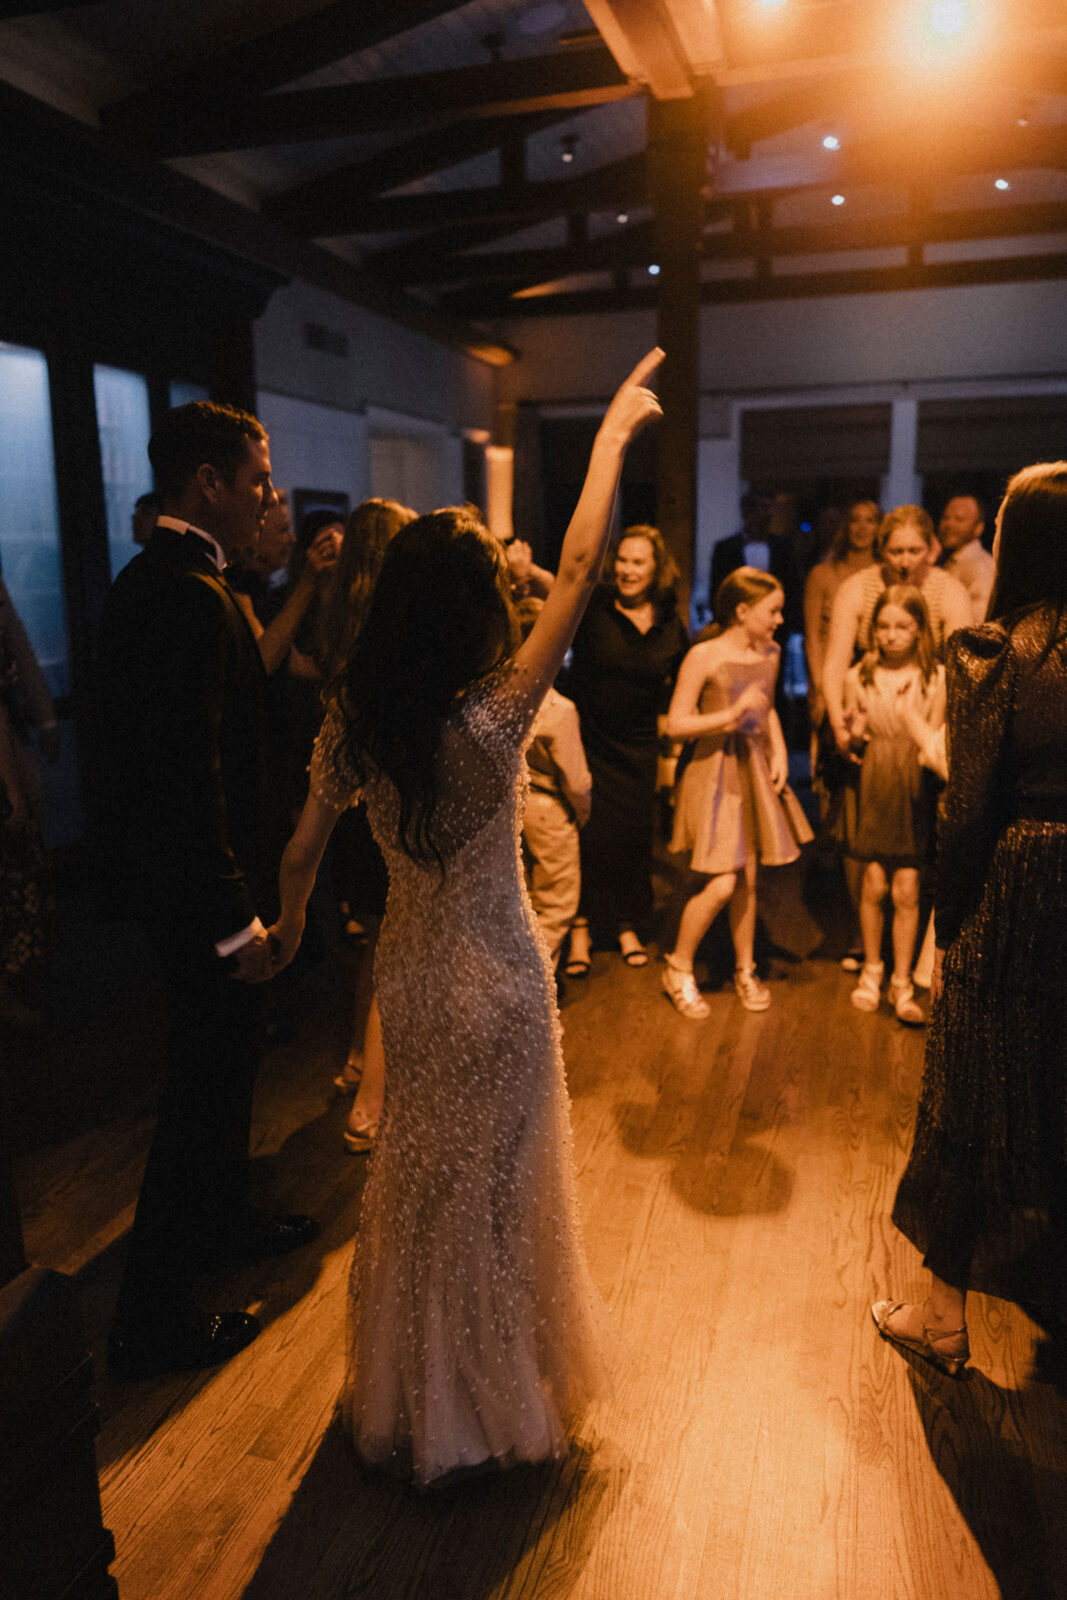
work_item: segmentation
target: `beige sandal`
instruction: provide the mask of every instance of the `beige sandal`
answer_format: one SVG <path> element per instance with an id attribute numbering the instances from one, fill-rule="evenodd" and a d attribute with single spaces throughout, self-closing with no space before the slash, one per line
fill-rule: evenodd
<path id="1" fill-rule="evenodd" d="M 908 1309 L 907 1303 L 884 1300 L 872 1304 L 871 1314 L 878 1332 L 883 1339 L 921 1357 L 949 1377 L 958 1378 L 962 1373 L 970 1356 L 966 1324 L 955 1330 L 936 1331 L 924 1324 L 922 1340 L 893 1332 L 888 1326 L 888 1319 L 899 1311 Z M 946 1355 L 933 1348 L 938 1342 L 960 1336 L 964 1338 L 963 1354 L 951 1356 Z"/>

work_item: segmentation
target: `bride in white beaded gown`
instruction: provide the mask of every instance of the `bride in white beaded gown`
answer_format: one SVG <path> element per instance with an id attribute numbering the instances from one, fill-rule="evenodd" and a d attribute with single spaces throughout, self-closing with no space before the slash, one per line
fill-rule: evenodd
<path id="1" fill-rule="evenodd" d="M 612 401 L 594 443 L 587 479 L 564 542 L 558 577 L 528 640 L 517 650 L 503 550 L 466 509 L 444 510 L 417 519 L 396 535 L 315 751 L 310 798 L 281 866 L 282 915 L 273 929 L 279 970 L 299 945 L 308 895 L 331 827 L 359 790 L 389 869 L 389 895 L 374 966 L 387 1063 L 387 1106 L 365 1193 L 351 1276 L 348 1363 L 342 1407 L 347 1430 L 363 1459 L 405 1471 L 422 1485 L 477 1466 L 545 1460 L 565 1450 L 568 1420 L 595 1390 L 599 1371 L 600 1304 L 587 1270 L 576 1214 L 568 1112 L 552 971 L 523 885 L 519 841 L 525 786 L 524 740 L 600 574 L 625 449 L 660 407 L 645 384 L 663 357 L 657 350 L 640 363 Z"/>

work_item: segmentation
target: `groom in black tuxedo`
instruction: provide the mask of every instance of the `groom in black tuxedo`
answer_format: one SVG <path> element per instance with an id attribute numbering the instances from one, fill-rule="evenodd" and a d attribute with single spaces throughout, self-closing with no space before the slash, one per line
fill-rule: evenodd
<path id="1" fill-rule="evenodd" d="M 169 412 L 148 445 L 162 507 L 151 542 L 118 576 L 105 605 L 99 640 L 104 832 L 117 903 L 141 923 L 159 961 L 168 1016 L 168 1074 L 129 1243 L 127 1263 L 108 1349 L 109 1370 L 126 1378 L 217 1364 L 247 1345 L 260 1330 L 255 1318 L 242 1312 L 205 1314 L 192 1297 L 196 1277 L 220 1262 L 296 1248 L 318 1235 L 311 1217 L 271 1217 L 250 1207 L 247 1189 L 252 1093 L 262 1038 L 260 981 L 271 973 L 271 949 L 263 925 L 275 917 L 278 863 L 288 830 L 281 785 L 271 769 L 264 719 L 265 675 L 257 644 L 222 572 L 233 550 L 255 543 L 265 513 L 275 502 L 267 435 L 255 417 L 221 406 L 198 402 Z"/>

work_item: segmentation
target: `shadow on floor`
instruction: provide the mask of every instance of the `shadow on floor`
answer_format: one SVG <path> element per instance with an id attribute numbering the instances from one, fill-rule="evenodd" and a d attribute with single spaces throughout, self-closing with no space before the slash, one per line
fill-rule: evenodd
<path id="1" fill-rule="evenodd" d="M 592 1451 L 576 1445 L 562 1462 L 473 1479 L 452 1489 L 417 1495 L 405 1486 L 362 1469 L 335 1417 L 325 1435 L 242 1600 L 279 1600 L 290 1595 L 305 1600 L 345 1600 L 352 1595 L 374 1595 L 377 1600 L 483 1600 L 497 1592 L 531 1596 L 549 1592 L 569 1593 L 622 1489 L 622 1475 L 592 1463 Z M 502 1588 L 510 1574 L 515 1583 Z"/>
<path id="2" fill-rule="evenodd" d="M 974 1368 L 962 1382 L 942 1377 L 916 1358 L 904 1357 L 911 1367 L 909 1381 L 934 1465 L 954 1498 L 998 1584 L 1003 1600 L 1064 1600 L 1067 1595 L 1067 1473 L 1064 1469 L 1064 1446 L 1067 1439 L 1067 1388 L 1062 1381 L 1067 1365 L 1062 1346 L 1050 1357 L 1050 1345 L 1038 1344 L 1037 1377 L 1030 1377 L 1019 1389 L 1003 1389 Z M 1043 1381 L 1042 1370 L 1058 1369 L 1059 1383 Z"/>

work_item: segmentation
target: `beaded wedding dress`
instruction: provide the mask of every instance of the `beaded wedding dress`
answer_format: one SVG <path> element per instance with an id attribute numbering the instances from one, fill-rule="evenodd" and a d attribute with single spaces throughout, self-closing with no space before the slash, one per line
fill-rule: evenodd
<path id="1" fill-rule="evenodd" d="M 585 1262 L 576 1213 L 568 1112 L 553 975 L 523 881 L 519 842 L 526 779 L 522 745 L 534 713 L 519 670 L 509 663 L 468 692 L 445 729 L 439 761 L 439 801 L 435 821 L 445 869 L 415 861 L 400 848 L 400 800 L 390 781 L 381 775 L 363 788 L 374 834 L 388 864 L 390 887 L 374 968 L 386 1050 L 386 1110 L 366 1186 L 351 1276 L 348 1363 L 342 1406 L 346 1427 L 364 1459 L 406 1471 L 421 1485 L 477 1466 L 549 1459 L 565 1450 L 567 1420 L 599 1386 L 602 1311 Z M 334 708 L 327 717 L 311 769 L 316 791 L 332 805 L 348 804 L 355 790 L 345 762 L 340 713 Z"/>

